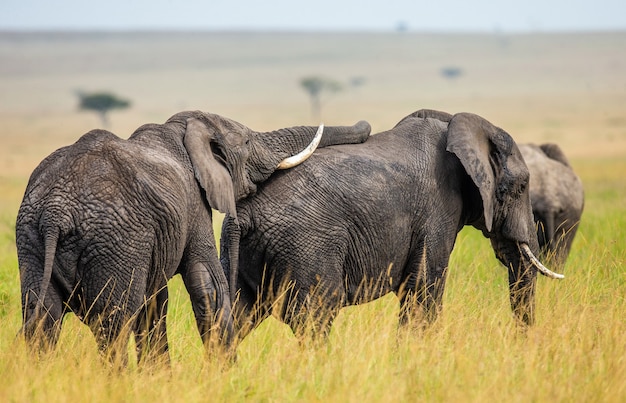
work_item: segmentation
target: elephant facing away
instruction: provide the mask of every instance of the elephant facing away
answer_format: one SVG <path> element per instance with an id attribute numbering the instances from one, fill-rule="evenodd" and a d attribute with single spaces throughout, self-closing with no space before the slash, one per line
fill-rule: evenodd
<path id="1" fill-rule="evenodd" d="M 538 239 L 543 258 L 549 258 L 560 266 L 564 264 L 569 254 L 582 214 L 584 206 L 584 192 L 582 182 L 573 170 L 560 147 L 556 144 L 548 143 L 542 145 L 528 144 L 523 144 L 519 146 L 521 152 L 531 174 L 530 191 L 533 214 L 537 227 Z"/>
<path id="2" fill-rule="evenodd" d="M 256 193 L 237 204 L 238 227 L 229 219 L 223 223 L 221 260 L 236 294 L 236 329 L 241 339 L 273 310 L 298 334 L 304 333 L 304 318 L 313 318 L 315 334 L 326 334 L 340 307 L 371 301 L 393 291 L 398 296 L 401 304 L 400 324 L 406 324 L 412 317 L 416 324 L 433 321 L 440 312 L 449 259 L 458 233 L 464 225 L 472 225 L 489 238 L 496 255 L 508 270 L 510 301 L 514 315 L 524 325 L 534 322 L 534 296 L 537 271 L 554 278 L 562 277 L 543 266 L 536 257 L 538 246 L 529 195 L 529 173 L 519 150 L 510 135 L 477 115 L 466 113 L 451 115 L 433 110 L 420 110 L 406 117 L 392 129 L 372 136 L 364 144 L 335 146 L 318 150 L 304 163 L 290 170 L 278 172 L 261 186 Z M 230 248 L 239 248 L 238 265 L 231 265 Z M 231 238 L 230 231 L 239 231 L 239 246 Z"/>
<path id="3" fill-rule="evenodd" d="M 179 273 L 190 296 L 198 329 L 205 344 L 227 347 L 232 339 L 232 319 L 228 285 L 217 254 L 212 224 L 212 208 L 231 215 L 236 214 L 235 202 L 250 194 L 278 168 L 298 164 L 290 159 L 314 140 L 323 146 L 340 142 L 363 142 L 369 134 L 371 127 L 365 122 L 343 127 L 328 127 L 321 136 L 321 128 L 300 126 L 263 133 L 254 131 L 235 121 L 214 114 L 190 111 L 176 114 L 163 124 L 148 124 L 140 127 L 126 141 L 105 130 L 91 130 L 72 145 L 59 149 L 43 160 L 31 175 L 17 218 L 16 238 L 22 295 L 23 329 L 26 339 L 32 346 L 53 347 L 57 340 L 64 315 L 72 311 L 90 327 L 102 349 L 123 361 L 128 332 L 135 333 L 139 359 L 162 357 L 169 361 L 165 318 L 168 300 L 167 280 Z"/>

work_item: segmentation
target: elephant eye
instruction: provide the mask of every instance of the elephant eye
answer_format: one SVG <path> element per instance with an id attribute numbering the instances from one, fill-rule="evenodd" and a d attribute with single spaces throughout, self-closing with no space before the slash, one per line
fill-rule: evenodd
<path id="1" fill-rule="evenodd" d="M 520 185 L 520 190 L 522 193 L 526 191 L 528 188 L 530 180 L 530 174 L 528 173 L 524 173 L 526 174 L 522 174 L 522 179 Z"/>
<path id="2" fill-rule="evenodd" d="M 221 149 L 221 148 L 213 143 L 211 143 L 211 150 L 213 154 L 215 159 L 219 161 L 222 165 L 227 166 L 226 162 L 226 158 Z"/>
<path id="3" fill-rule="evenodd" d="M 527 182 L 522 182 L 520 185 L 520 192 L 523 193 L 524 193 L 527 187 Z"/>

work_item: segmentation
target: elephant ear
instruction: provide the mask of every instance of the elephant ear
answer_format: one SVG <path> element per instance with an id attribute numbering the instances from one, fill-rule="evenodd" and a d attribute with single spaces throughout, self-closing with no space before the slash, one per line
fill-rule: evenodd
<path id="1" fill-rule="evenodd" d="M 215 135 L 209 131 L 208 127 L 198 119 L 191 118 L 187 120 L 186 132 L 184 138 L 184 144 L 193 166 L 196 178 L 205 192 L 209 205 L 223 213 L 236 217 L 236 212 L 234 190 L 232 179 L 226 167 L 219 162 L 212 153 L 211 142 L 216 141 Z"/>
<path id="2" fill-rule="evenodd" d="M 492 228 L 495 204 L 494 198 L 495 194 L 496 180 L 490 160 L 494 146 L 491 140 L 498 129 L 479 116 L 467 113 L 460 113 L 453 116 L 448 126 L 447 151 L 454 153 L 461 162 L 466 171 L 478 188 L 482 199 L 486 227 L 489 232 Z"/>
<path id="3" fill-rule="evenodd" d="M 550 158 L 559 162 L 566 166 L 570 167 L 569 161 L 561 149 L 557 144 L 551 143 L 540 144 L 540 148 L 544 153 L 544 154 Z"/>

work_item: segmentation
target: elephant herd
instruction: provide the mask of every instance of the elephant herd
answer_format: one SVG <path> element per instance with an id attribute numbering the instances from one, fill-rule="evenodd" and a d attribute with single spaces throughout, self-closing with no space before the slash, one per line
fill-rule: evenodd
<path id="1" fill-rule="evenodd" d="M 537 272 L 552 278 L 564 277 L 546 268 L 539 259 L 562 267 L 569 252 L 583 209 L 583 186 L 557 145 L 517 145 L 508 133 L 479 116 L 468 113 L 451 114 L 423 109 L 407 116 L 389 130 L 370 136 L 370 125 L 363 120 L 352 126 L 298 126 L 260 133 L 219 115 L 195 111 L 177 113 L 164 123 L 142 125 L 126 141 L 105 130 L 93 130 L 45 158 L 30 176 L 16 222 L 16 240 L 20 275 L 23 318 L 22 334 L 34 349 L 55 347 L 64 315 L 72 312 L 92 329 L 100 348 L 112 358 L 124 355 L 129 334 L 135 335 L 138 359 L 169 358 L 166 325 L 169 279 L 179 273 L 190 298 L 198 330 L 206 347 L 232 351 L 240 340 L 265 318 L 274 312 L 300 337 L 312 322 L 314 335 L 325 335 L 340 307 L 366 302 L 394 292 L 400 301 L 400 324 L 433 322 L 441 309 L 449 259 L 459 230 L 469 224 L 490 240 L 496 256 L 508 271 L 510 301 L 515 320 L 524 326 L 534 322 L 534 297 Z M 218 255 L 213 228 L 212 209 L 225 213 Z"/>

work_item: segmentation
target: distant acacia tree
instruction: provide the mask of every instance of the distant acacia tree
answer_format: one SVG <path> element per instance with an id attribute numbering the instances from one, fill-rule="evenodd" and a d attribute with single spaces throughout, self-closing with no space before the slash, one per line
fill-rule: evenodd
<path id="1" fill-rule="evenodd" d="M 334 93 L 339 91 L 343 88 L 337 81 L 317 76 L 310 76 L 301 79 L 300 84 L 309 94 L 311 101 L 311 115 L 313 120 L 318 121 L 321 119 L 321 94 L 324 92 Z"/>
<path id="2" fill-rule="evenodd" d="M 126 109 L 131 105 L 130 101 L 119 98 L 115 95 L 107 92 L 85 93 L 79 91 L 77 94 L 79 98 L 79 109 L 84 110 L 90 110 L 98 113 L 104 127 L 108 127 L 109 123 L 108 118 L 108 112 L 113 109 Z"/>

